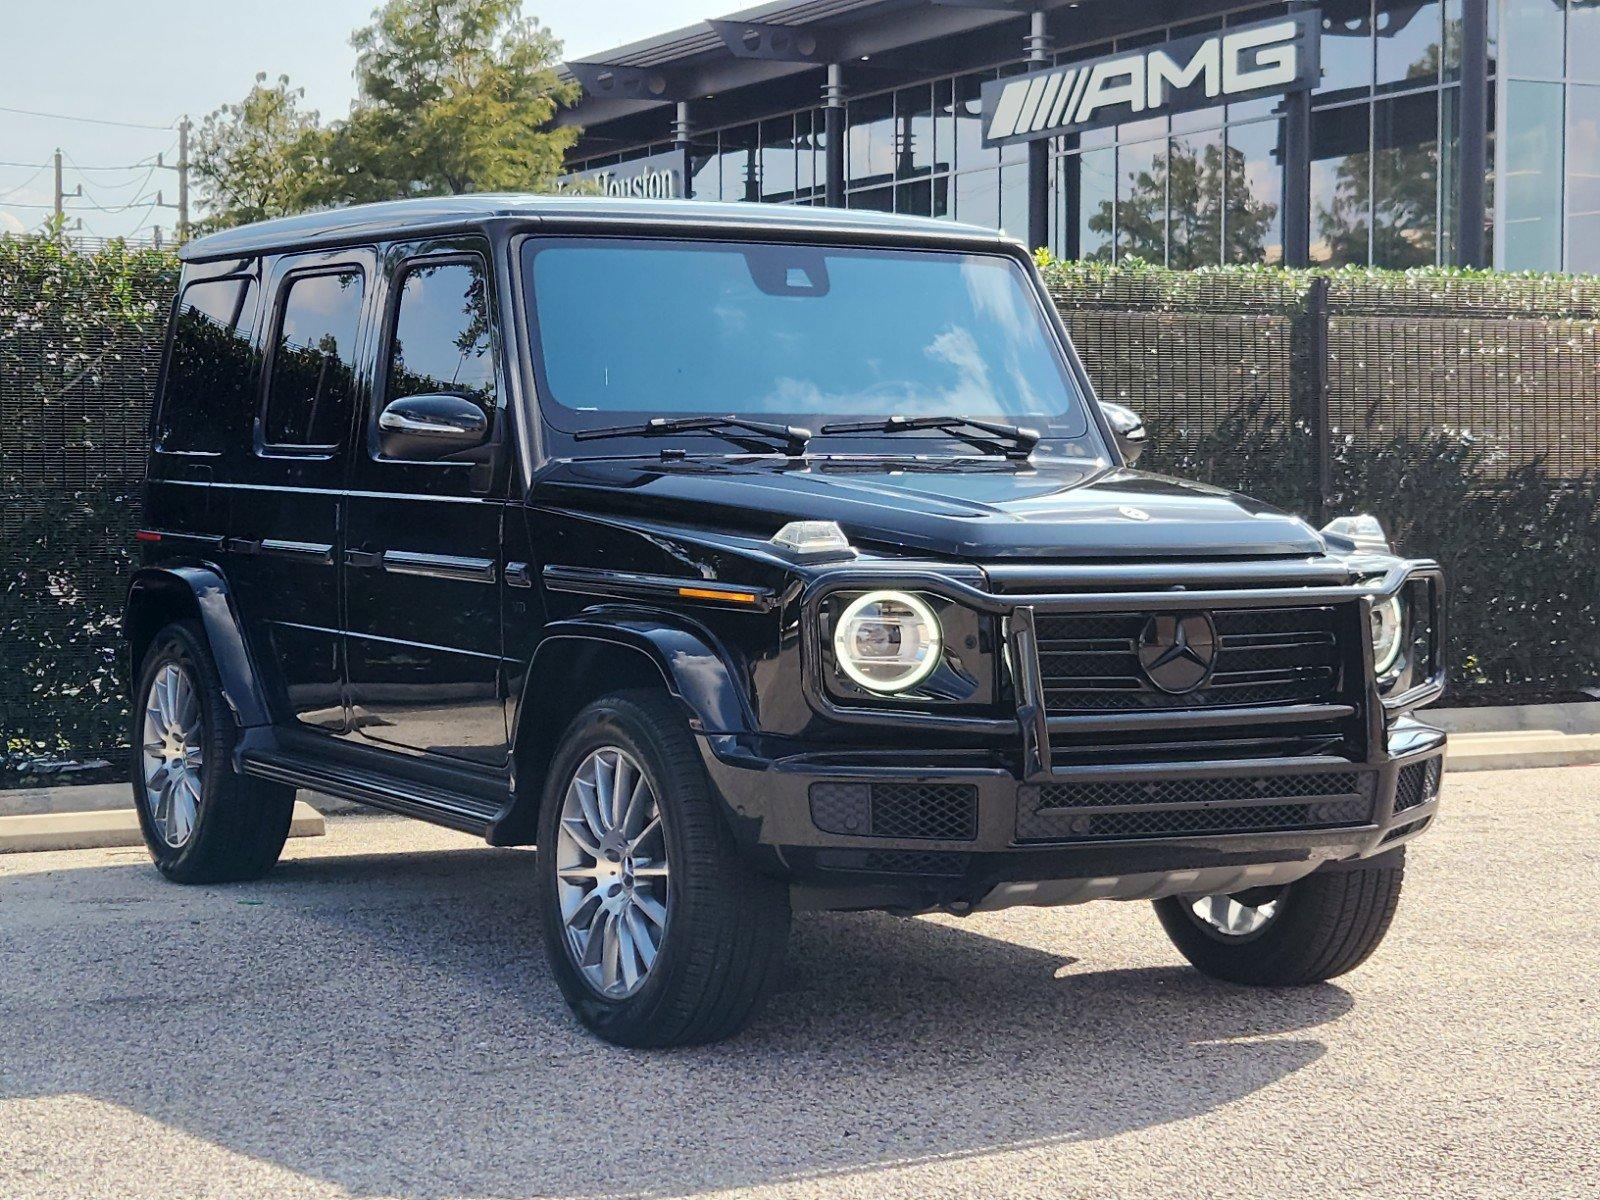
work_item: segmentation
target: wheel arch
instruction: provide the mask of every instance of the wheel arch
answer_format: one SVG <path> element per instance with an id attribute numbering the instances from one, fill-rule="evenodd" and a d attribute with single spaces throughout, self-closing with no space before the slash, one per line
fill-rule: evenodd
<path id="1" fill-rule="evenodd" d="M 591 702 L 611 692 L 635 689 L 662 690 L 679 704 L 695 733 L 733 733 L 755 728 L 748 700 L 726 656 L 703 631 L 665 615 L 632 612 L 589 615 L 549 625 L 527 668 L 513 734 L 514 789 L 511 804 L 489 829 L 488 842 L 497 845 L 531 844 L 535 839 L 547 768 L 571 719 Z"/>
<path id="2" fill-rule="evenodd" d="M 123 614 L 122 631 L 129 644 L 129 687 L 136 687 L 137 673 L 151 642 L 161 629 L 174 621 L 190 619 L 199 622 L 218 670 L 223 695 L 242 728 L 271 724 L 267 702 L 244 639 L 242 625 L 225 578 L 217 568 L 208 564 L 176 564 L 140 569 L 131 580 Z"/>

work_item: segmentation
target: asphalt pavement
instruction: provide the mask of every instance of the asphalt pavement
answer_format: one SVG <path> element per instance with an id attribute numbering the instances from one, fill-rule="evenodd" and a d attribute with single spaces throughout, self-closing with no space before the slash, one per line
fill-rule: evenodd
<path id="1" fill-rule="evenodd" d="M 1003 912 L 975 917 L 799 916 L 782 990 L 747 1034 L 723 1046 L 652 1054 L 615 1050 L 584 1035 L 564 1009 L 537 938 L 528 852 L 487 849 L 462 836 L 385 816 L 330 817 L 328 838 L 294 841 L 276 872 L 256 885 L 184 889 L 162 882 L 138 850 L 0 855 L 0 1197 L 194 1198 L 615 1196 L 1084 1197 L 1596 1197 L 1600 1178 L 1600 766 L 1448 776 L 1442 818 L 1413 849 L 1404 898 L 1388 941 L 1365 967 L 1331 984 L 1296 991 L 1255 991 L 1208 981 L 1183 967 L 1144 903 Z"/>

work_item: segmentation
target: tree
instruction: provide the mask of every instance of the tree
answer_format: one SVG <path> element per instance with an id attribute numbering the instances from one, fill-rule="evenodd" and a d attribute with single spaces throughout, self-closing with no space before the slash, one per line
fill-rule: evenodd
<path id="1" fill-rule="evenodd" d="M 1184 269 L 1226 262 L 1265 262 L 1269 238 L 1276 228 L 1278 205 L 1255 196 L 1248 180 L 1246 156 L 1236 147 L 1223 148 L 1218 138 L 1200 147 L 1174 138 L 1150 157 L 1148 167 L 1129 169 L 1123 182 L 1124 197 L 1118 202 L 1103 201 L 1087 221 L 1088 229 L 1109 239 L 1115 219 L 1120 254 Z"/>
<path id="2" fill-rule="evenodd" d="M 302 109 L 303 89 L 291 88 L 286 75 L 269 84 L 264 71 L 241 102 L 220 107 L 205 118 L 197 134 L 191 156 L 193 174 L 203 196 L 208 215 L 197 225 L 202 229 L 218 228 L 294 213 L 313 205 L 325 187 L 323 165 L 327 136 L 316 111 Z"/>
<path id="3" fill-rule="evenodd" d="M 581 89 L 556 75 L 562 43 L 533 19 L 520 17 L 520 0 L 390 0 L 374 14 L 374 22 L 354 35 L 359 93 L 348 120 L 333 131 L 326 199 L 336 202 L 490 190 L 536 190 L 549 187 L 561 170 L 564 154 L 579 136 L 575 127 L 553 128 L 549 123 L 561 106 L 575 103 Z"/>

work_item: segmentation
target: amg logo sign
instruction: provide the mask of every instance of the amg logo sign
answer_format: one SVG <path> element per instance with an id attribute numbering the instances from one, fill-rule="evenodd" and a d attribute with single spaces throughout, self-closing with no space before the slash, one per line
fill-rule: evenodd
<path id="1" fill-rule="evenodd" d="M 985 145 L 1000 145 L 1055 136 L 1153 115 L 1187 110 L 1264 94 L 1279 94 L 1313 87 L 1319 78 L 1319 26 L 1317 13 L 1307 12 L 1211 34 L 1181 39 L 1138 50 L 986 83 L 981 91 Z"/>

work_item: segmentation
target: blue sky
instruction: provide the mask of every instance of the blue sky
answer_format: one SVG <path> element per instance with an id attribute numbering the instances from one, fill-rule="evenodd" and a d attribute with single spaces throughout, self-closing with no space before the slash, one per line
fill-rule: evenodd
<path id="1" fill-rule="evenodd" d="M 70 216 L 83 219 L 85 233 L 103 236 L 149 234 L 152 221 L 171 229 L 175 213 L 151 206 L 159 189 L 168 204 L 176 199 L 176 174 L 152 166 L 158 152 L 174 162 L 178 119 L 187 112 L 194 120 L 247 92 L 256 71 L 288 74 L 325 117 L 343 115 L 353 95 L 349 33 L 367 21 L 378 0 L 66 0 L 7 0 L 0 8 L 0 228 L 30 229 L 47 216 L 54 192 L 50 158 L 58 146 L 68 161 L 64 189 L 70 193 L 81 183 L 86 196 L 67 200 Z M 525 0 L 525 10 L 563 38 L 568 58 L 584 57 L 618 44 L 751 6 L 754 0 Z M 86 117 L 67 121 L 12 110 Z"/>

